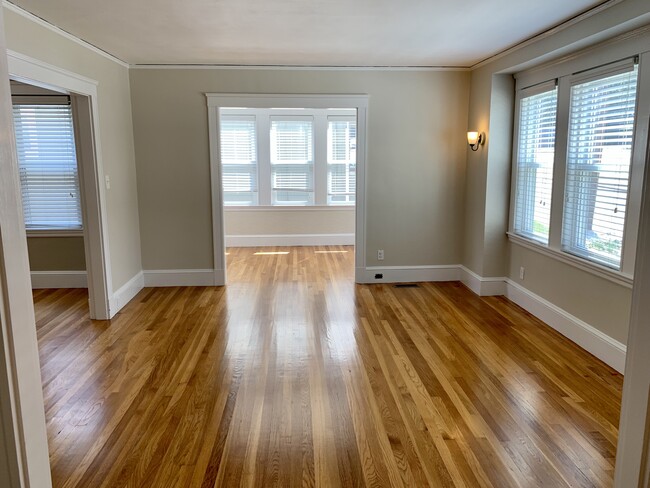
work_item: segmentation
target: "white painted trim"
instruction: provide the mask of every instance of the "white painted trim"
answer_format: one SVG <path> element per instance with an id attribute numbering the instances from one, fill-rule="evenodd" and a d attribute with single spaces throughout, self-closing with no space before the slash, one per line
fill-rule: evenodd
<path id="1" fill-rule="evenodd" d="M 84 229 L 74 230 L 26 230 L 26 234 L 28 238 L 33 237 L 37 238 L 40 237 L 84 237 Z"/>
<path id="2" fill-rule="evenodd" d="M 249 93 L 206 93 L 208 107 L 223 107 L 274 108 L 278 107 L 287 108 L 350 108 L 367 107 L 369 96 L 365 94 L 271 94 Z"/>
<path id="3" fill-rule="evenodd" d="M 642 183 L 642 202 L 635 268 L 636 279 L 632 293 L 632 297 L 628 341 L 629 346 L 627 354 L 616 460 L 614 484 L 614 488 L 642 487 L 649 488 L 648 479 L 650 467 L 650 357 L 648 353 L 650 346 L 650 327 L 648 327 L 650 314 L 650 233 L 650 171 L 645 171 Z M 647 151 L 645 161 L 646 167 L 650 169 L 650 151 Z M 646 147 L 650 147 L 650 137 L 645 140 Z M 650 69 L 649 65 L 643 69 Z"/>
<path id="4" fill-rule="evenodd" d="M 623 373 L 625 366 L 626 346 L 597 329 L 509 279 L 506 280 L 506 297 L 526 310 L 569 339 L 619 372 Z"/>
<path id="5" fill-rule="evenodd" d="M 354 233 L 345 233 L 343 234 L 286 234 L 264 235 L 226 235 L 225 239 L 226 247 L 253 247 L 276 246 L 313 246 L 336 245 L 355 245 L 355 237 Z"/>
<path id="6" fill-rule="evenodd" d="M 5 485 L 37 488 L 48 488 L 52 487 L 48 450 L 38 346 L 29 271 L 29 265 L 21 200 L 17 160 L 12 121 L 8 61 L 3 28 L 0 27 L 0 192 L 2 202 L 0 208 L 0 418 L 6 450 L 5 459 L 9 464 L 9 472 L 1 473 Z M 0 8 L 0 26 L 4 26 L 4 10 Z"/>
<path id="7" fill-rule="evenodd" d="M 387 66 L 336 66 L 314 65 L 248 65 L 226 64 L 131 64 L 130 69 L 147 70 L 243 70 L 262 70 L 281 71 L 285 70 L 296 71 L 387 71 L 432 72 L 443 72 L 470 71 L 471 68 L 463 66 Z"/>
<path id="8" fill-rule="evenodd" d="M 30 84 L 35 84 L 44 88 L 60 92 L 62 87 L 67 91 L 71 91 L 88 95 L 95 92 L 98 85 L 97 81 L 59 67 L 31 57 L 8 49 L 7 53 L 9 65 L 9 71 L 12 78 L 21 81 L 24 79 Z"/>
<path id="9" fill-rule="evenodd" d="M 125 306 L 144 288 L 145 281 L 143 272 L 141 271 L 132 278 L 115 292 L 111 300 L 111 316 L 113 316 Z"/>
<path id="10" fill-rule="evenodd" d="M 428 266 L 389 266 L 369 267 L 363 268 L 357 267 L 355 275 L 358 283 L 390 283 L 415 282 L 460 281 L 459 265 L 430 265 Z M 383 274 L 383 278 L 376 279 L 375 274 Z"/>
<path id="11" fill-rule="evenodd" d="M 219 276 L 216 269 L 173 269 L 169 270 L 144 270 L 144 287 L 164 287 L 187 286 L 218 286 Z"/>
<path id="12" fill-rule="evenodd" d="M 75 288 L 88 288 L 87 277 L 86 271 L 30 271 L 31 276 L 32 288 L 33 289 Z"/>
<path id="13" fill-rule="evenodd" d="M 472 291 L 479 296 L 500 296 L 506 294 L 506 282 L 507 278 L 503 277 L 489 278 L 485 278 L 478 275 L 464 266 L 460 265 L 460 281 Z"/>
<path id="14" fill-rule="evenodd" d="M 304 206 L 224 206 L 224 212 L 298 212 L 325 212 L 340 211 L 353 213 L 355 210 L 355 205 L 306 205 Z"/>
<path id="15" fill-rule="evenodd" d="M 81 39 L 35 15 L 12 3 L 6 0 L 2 0 L 2 6 L 6 9 L 23 17 L 81 46 L 126 68 L 129 68 L 129 64 L 125 62 L 113 55 Z"/>

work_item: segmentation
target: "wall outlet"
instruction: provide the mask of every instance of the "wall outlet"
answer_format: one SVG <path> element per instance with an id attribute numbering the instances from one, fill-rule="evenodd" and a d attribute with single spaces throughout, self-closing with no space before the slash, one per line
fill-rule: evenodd
<path id="1" fill-rule="evenodd" d="M 522 266 L 521 268 L 520 266 L 519 277 L 522 280 L 524 280 L 525 276 L 525 267 Z"/>
<path id="2" fill-rule="evenodd" d="M 384 250 L 378 250 L 377 253 L 377 259 L 380 260 L 384 260 Z"/>

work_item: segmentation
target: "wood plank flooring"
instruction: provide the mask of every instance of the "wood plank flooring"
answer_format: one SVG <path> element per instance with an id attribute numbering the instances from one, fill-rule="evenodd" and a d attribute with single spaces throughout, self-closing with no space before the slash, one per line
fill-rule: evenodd
<path id="1" fill-rule="evenodd" d="M 85 290 L 40 290 L 34 292 L 52 470 L 54 487 L 493 487 L 611 487 L 623 377 L 502 297 L 478 297 L 459 283 L 423 283 L 415 287 L 353 284 L 353 248 L 327 247 L 229 249 L 227 287 L 145 289 L 111 321 L 89 321 Z M 289 254 L 254 255 L 261 251 L 283 251 Z"/>

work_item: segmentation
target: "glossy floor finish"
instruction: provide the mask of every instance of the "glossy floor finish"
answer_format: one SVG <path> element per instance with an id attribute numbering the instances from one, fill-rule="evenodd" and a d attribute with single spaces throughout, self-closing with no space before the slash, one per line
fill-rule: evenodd
<path id="1" fill-rule="evenodd" d="M 46 290 L 34 291 L 53 479 L 56 487 L 424 487 L 611 487 L 623 377 L 502 297 L 479 298 L 459 283 L 422 283 L 417 288 L 353 284 L 353 249 L 348 247 L 272 248 L 289 254 L 253 254 L 263 249 L 230 249 L 227 287 L 145 289 L 110 322 L 89 322 L 84 290 Z"/>

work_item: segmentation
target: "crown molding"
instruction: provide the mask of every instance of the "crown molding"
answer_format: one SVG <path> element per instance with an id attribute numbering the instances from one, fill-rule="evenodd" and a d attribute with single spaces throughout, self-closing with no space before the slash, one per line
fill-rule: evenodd
<path id="1" fill-rule="evenodd" d="M 144 70 L 189 70 L 194 69 L 217 70 L 279 70 L 302 71 L 400 71 L 447 72 L 470 71 L 470 67 L 436 66 L 393 66 L 389 65 L 383 66 L 339 66 L 317 65 L 249 65 L 227 64 L 173 64 L 132 64 L 129 68 Z"/>
<path id="2" fill-rule="evenodd" d="M 600 4 L 559 24 L 541 33 L 531 37 L 504 50 L 488 57 L 471 66 L 469 71 L 473 71 L 531 45 L 551 36 L 591 17 L 624 1 L 625 0 L 608 0 Z"/>
<path id="3" fill-rule="evenodd" d="M 7 0 L 2 0 L 2 6 L 8 10 L 21 16 L 55 33 L 104 57 L 126 68 L 130 68 L 129 64 L 113 55 L 84 40 L 79 38 L 68 32 L 31 13 L 12 3 Z"/>

